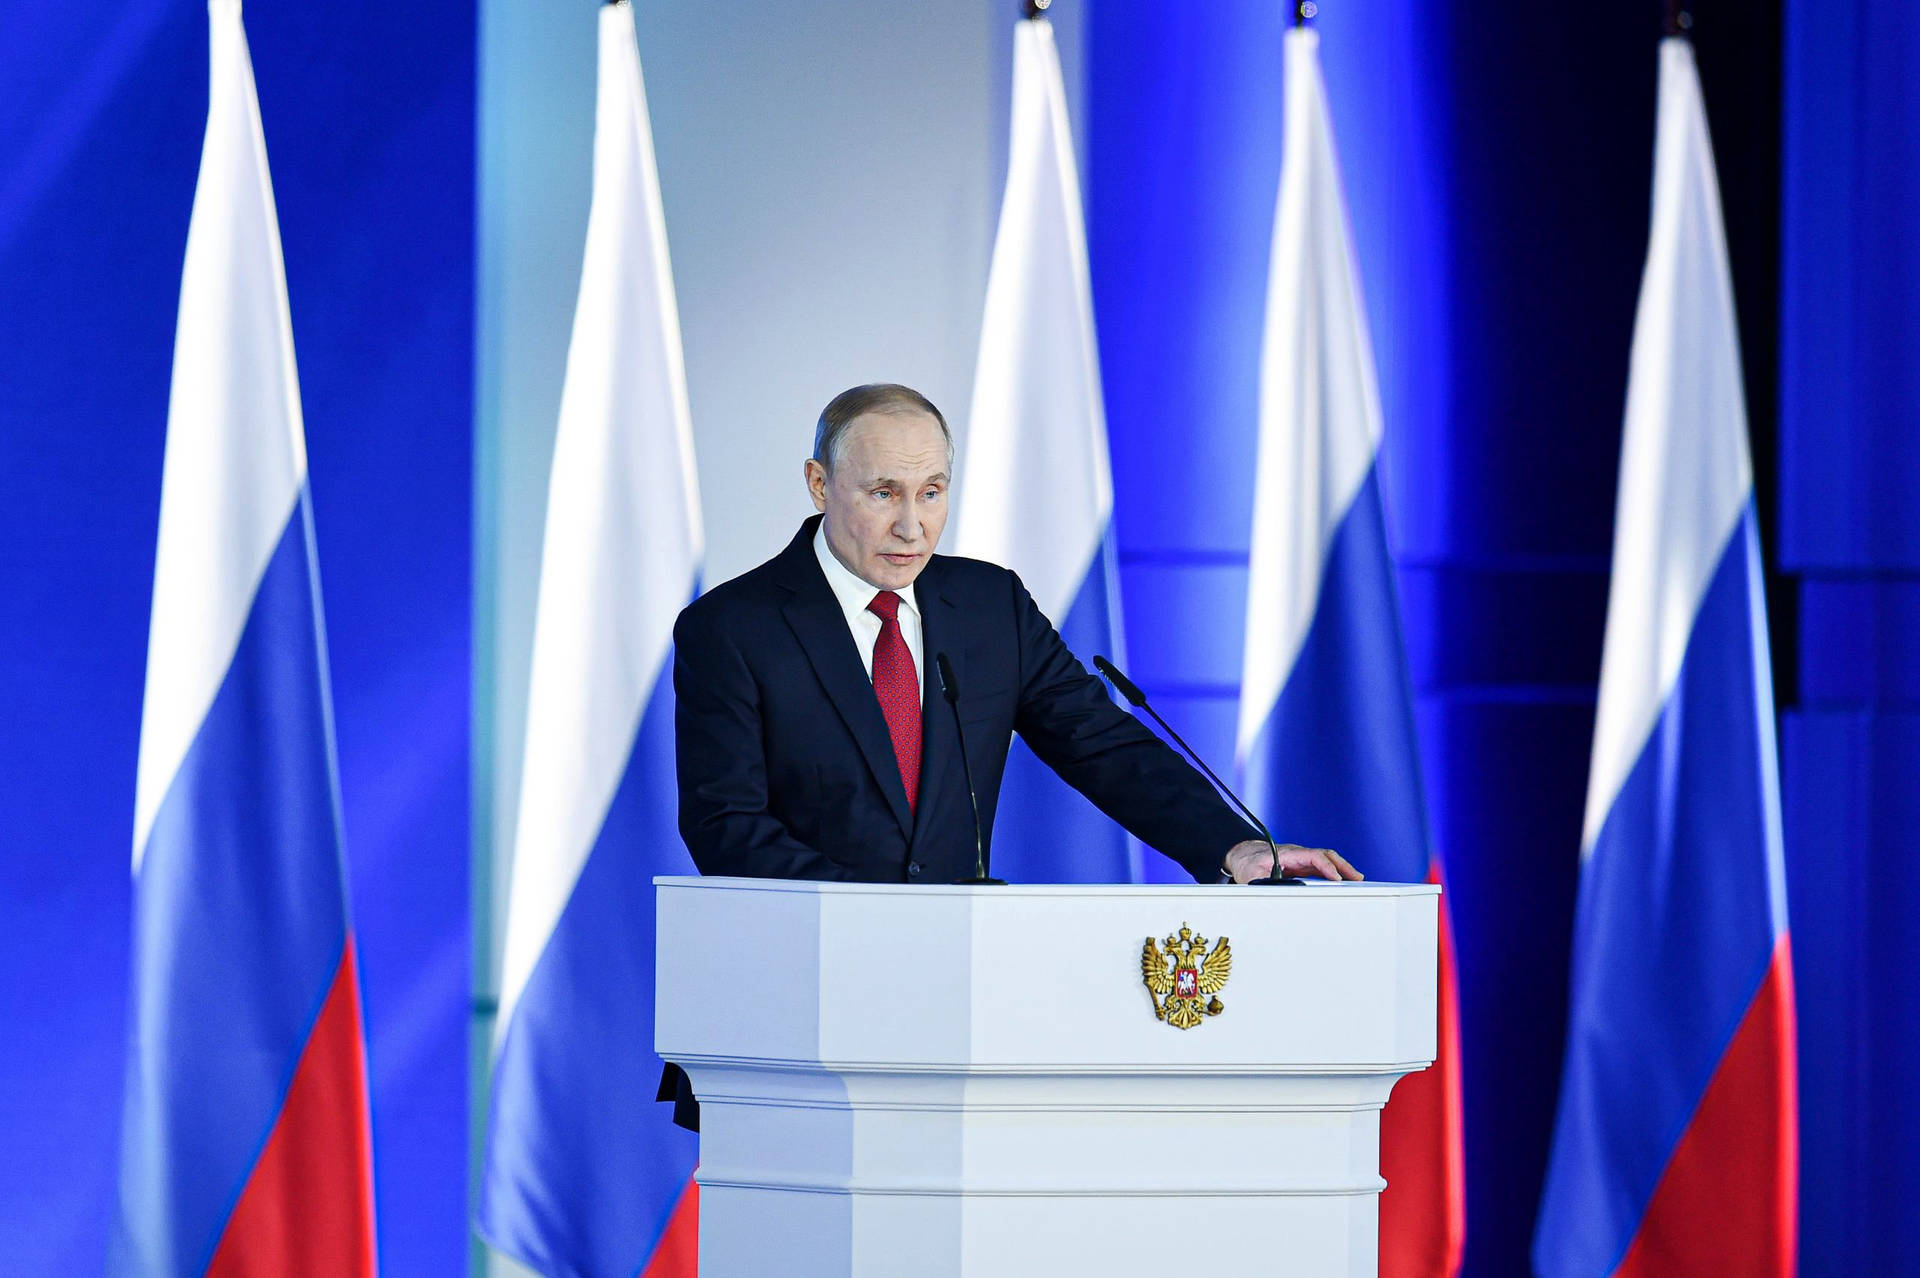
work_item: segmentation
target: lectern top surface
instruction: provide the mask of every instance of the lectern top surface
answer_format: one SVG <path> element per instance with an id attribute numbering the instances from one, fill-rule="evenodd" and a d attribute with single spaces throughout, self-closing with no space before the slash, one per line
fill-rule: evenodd
<path id="1" fill-rule="evenodd" d="M 655 885 L 758 892 L 896 895 L 923 897 L 931 895 L 1000 897 L 1019 896 L 1054 897 L 1192 897 L 1197 895 L 1223 899 L 1270 897 L 1295 900 L 1303 896 L 1378 897 L 1439 895 L 1440 887 L 1429 883 L 1343 882 L 1309 879 L 1298 886 L 1280 887 L 1249 885 L 1154 884 L 1014 884 L 990 886 L 884 883 L 850 883 L 715 876 L 655 876 Z"/>

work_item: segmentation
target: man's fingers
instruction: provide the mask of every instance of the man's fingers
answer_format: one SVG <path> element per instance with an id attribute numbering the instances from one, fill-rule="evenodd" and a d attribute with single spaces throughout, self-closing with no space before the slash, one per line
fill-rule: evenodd
<path id="1" fill-rule="evenodd" d="M 1343 857 L 1331 849 L 1306 847 L 1294 844 L 1280 844 L 1271 850 L 1264 844 L 1250 842 L 1232 849 L 1227 856 L 1227 867 L 1235 883 L 1245 883 L 1262 876 L 1263 871 L 1275 878 L 1290 876 L 1315 876 L 1331 881 L 1359 881 L 1365 877 Z"/>
<path id="2" fill-rule="evenodd" d="M 1308 848 L 1287 844 L 1282 861 L 1290 861 L 1289 869 L 1295 873 L 1309 872 L 1326 879 L 1336 881 L 1346 880 L 1357 881 L 1365 877 L 1338 853 L 1330 849 Z"/>
<path id="3" fill-rule="evenodd" d="M 1321 878 L 1338 881 L 1343 877 L 1336 863 L 1337 857 L 1330 849 L 1311 849 L 1311 863 L 1313 868 Z"/>

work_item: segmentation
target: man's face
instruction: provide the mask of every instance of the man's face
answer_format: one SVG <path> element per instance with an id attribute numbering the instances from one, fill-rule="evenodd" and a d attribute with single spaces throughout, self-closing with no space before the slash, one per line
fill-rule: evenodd
<path id="1" fill-rule="evenodd" d="M 806 478 L 816 509 L 823 512 L 828 546 L 840 562 L 876 589 L 899 590 L 911 584 L 924 569 L 944 529 L 948 514 L 949 461 L 945 437 L 935 419 L 923 412 L 871 412 L 852 421 L 842 438 L 839 459 L 830 471 L 811 458 L 806 462 Z"/>

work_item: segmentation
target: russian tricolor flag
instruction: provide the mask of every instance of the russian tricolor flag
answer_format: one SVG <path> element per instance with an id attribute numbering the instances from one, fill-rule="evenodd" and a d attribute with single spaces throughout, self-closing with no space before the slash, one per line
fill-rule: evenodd
<path id="1" fill-rule="evenodd" d="M 1782 1275 L 1794 1272 L 1796 1235 L 1796 1100 L 1794 1014 L 1769 655 L 1734 305 L 1711 145 L 1691 46 L 1678 36 L 1662 42 L 1651 232 L 1632 348 L 1609 600 L 1575 928 L 1568 1036 L 1555 1139 L 1533 1250 L 1542 1275 Z"/>
<path id="2" fill-rule="evenodd" d="M 211 0 L 209 115 L 185 256 L 170 399 L 136 796 L 133 996 L 123 1121 L 119 1208 L 109 1267 L 125 1274 L 364 1275 L 375 1271 L 369 1103 L 353 942 L 346 902 L 340 810 L 302 420 L 277 222 L 239 0 Z"/>
<path id="3" fill-rule="evenodd" d="M 1035 16 L 1017 23 L 1014 44 L 1009 170 L 990 269 L 962 477 L 956 488 L 954 553 L 1012 567 L 1083 664 L 1097 653 L 1125 661 L 1112 526 L 1113 492 L 1090 289 L 1082 204 L 1058 51 L 1049 21 Z M 1016 741 L 1004 774 L 991 845 L 993 873 L 1015 882 L 1135 882 L 1142 877 L 1139 846 L 1035 757 L 1025 744 Z"/>
<path id="4" fill-rule="evenodd" d="M 653 1101 L 662 1066 L 653 1049 L 654 875 L 695 873 L 677 830 L 670 650 L 673 621 L 697 591 L 703 543 L 681 343 L 651 134 L 631 8 L 620 2 L 601 7 L 593 188 L 582 273 L 552 461 L 495 1051 L 491 1113 L 478 1212 L 482 1234 L 498 1248 L 547 1275 L 692 1275 L 696 1264 L 695 1139 Z"/>
<path id="5" fill-rule="evenodd" d="M 1351 246 L 1319 60 L 1317 31 L 1298 26 L 1285 36 L 1285 145 L 1275 221 L 1262 366 L 1259 443 L 1237 752 L 1251 802 L 1282 839 L 1339 850 L 1371 879 L 1419 883 L 1439 878 L 1427 825 L 1394 571 L 1386 536 L 1379 465 L 1382 417 L 1369 336 Z M 1464 1178 L 1460 1134 L 1457 1020 L 1447 912 L 1442 906 L 1439 1055 L 1434 1067 L 1400 1081 L 1382 1118 L 1381 1274 L 1394 1278 L 1442 1275 L 1458 1270 L 1464 1241 Z"/>

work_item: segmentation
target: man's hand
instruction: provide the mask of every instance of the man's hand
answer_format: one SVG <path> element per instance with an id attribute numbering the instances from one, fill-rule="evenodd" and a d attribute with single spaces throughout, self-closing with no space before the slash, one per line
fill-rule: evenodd
<path id="1" fill-rule="evenodd" d="M 1284 843 L 1278 845 L 1278 869 L 1281 875 L 1324 878 L 1330 880 L 1361 880 L 1364 876 L 1336 852 L 1329 849 L 1316 849 Z M 1250 840 L 1235 845 L 1226 855 L 1224 867 L 1235 883 L 1243 884 L 1255 879 L 1268 877 L 1275 867 L 1274 852 L 1265 841 Z"/>

